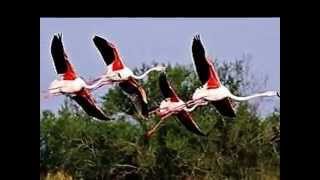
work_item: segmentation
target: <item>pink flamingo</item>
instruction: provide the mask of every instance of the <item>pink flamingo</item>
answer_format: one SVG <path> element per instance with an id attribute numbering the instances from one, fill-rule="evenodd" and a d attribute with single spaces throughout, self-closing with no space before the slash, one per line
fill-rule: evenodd
<path id="1" fill-rule="evenodd" d="M 51 53 L 53 57 L 54 66 L 58 75 L 60 75 L 59 79 L 54 80 L 50 85 L 48 89 L 49 90 L 49 94 L 54 96 L 61 95 L 65 95 L 72 98 L 73 100 L 77 102 L 88 115 L 92 116 L 101 120 L 109 120 L 109 119 L 97 105 L 95 100 L 91 95 L 90 91 L 98 86 L 103 83 L 103 79 L 95 82 L 94 84 L 88 85 L 82 78 L 78 77 L 64 50 L 62 42 L 62 34 L 58 34 L 60 35 L 55 35 L 52 41 L 51 49 Z"/>
<path id="2" fill-rule="evenodd" d="M 212 63 L 208 59 L 205 54 L 205 51 L 200 39 L 200 35 L 196 35 L 193 40 L 192 49 L 193 58 L 196 71 L 201 82 L 202 86 L 195 90 L 194 95 L 193 93 L 192 99 L 193 103 L 196 103 L 196 106 L 201 105 L 206 105 L 209 101 L 213 103 L 216 108 L 222 115 L 230 117 L 234 117 L 236 116 L 232 100 L 239 101 L 246 101 L 253 98 L 267 96 L 276 96 L 280 97 L 279 92 L 275 91 L 268 91 L 251 95 L 245 97 L 241 97 L 233 95 L 220 81 L 218 74 L 215 69 Z"/>
<path id="3" fill-rule="evenodd" d="M 152 71 L 164 71 L 165 67 L 161 66 L 157 66 L 150 69 L 146 71 L 143 75 L 139 76 L 134 75 L 132 71 L 127 67 L 125 66 L 115 45 L 102 38 L 96 35 L 93 39 L 95 45 L 101 54 L 105 63 L 106 63 L 107 67 L 106 73 L 97 79 L 98 81 L 102 79 L 104 80 L 103 85 L 113 83 L 119 83 L 119 87 L 125 92 L 134 104 L 139 114 L 140 114 L 144 117 L 148 117 L 148 110 L 147 105 L 148 103 L 146 93 L 142 86 L 137 82 L 137 79 L 141 79 L 145 77 L 149 73 Z"/>
<path id="4" fill-rule="evenodd" d="M 155 109 L 149 113 L 154 113 L 155 111 L 157 115 L 161 117 L 160 121 L 149 130 L 148 131 L 145 135 L 146 138 L 150 138 L 160 126 L 168 117 L 172 115 L 176 115 L 180 122 L 190 131 L 196 134 L 201 136 L 205 136 L 205 134 L 201 131 L 199 127 L 193 119 L 189 112 L 191 112 L 196 106 L 192 108 L 187 108 L 185 102 L 180 99 L 174 90 L 170 85 L 164 73 L 161 73 L 159 79 L 159 86 L 162 94 L 165 98 L 160 104 L 159 108 Z"/>

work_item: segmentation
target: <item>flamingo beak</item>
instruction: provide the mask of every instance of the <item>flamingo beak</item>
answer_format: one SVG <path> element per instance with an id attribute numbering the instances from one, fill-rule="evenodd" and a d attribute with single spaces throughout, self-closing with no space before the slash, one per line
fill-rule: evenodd
<path id="1" fill-rule="evenodd" d="M 280 94 L 281 93 L 277 92 L 277 95 L 280 99 Z"/>
<path id="2" fill-rule="evenodd" d="M 167 67 L 165 65 L 161 65 L 160 67 L 159 65 L 159 69 L 161 72 L 165 72 Z"/>

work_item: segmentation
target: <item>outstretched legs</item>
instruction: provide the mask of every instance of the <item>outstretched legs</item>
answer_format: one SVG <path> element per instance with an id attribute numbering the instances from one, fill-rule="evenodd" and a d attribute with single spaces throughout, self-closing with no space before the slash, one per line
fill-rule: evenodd
<path id="1" fill-rule="evenodd" d="M 49 93 L 51 92 L 45 90 L 43 91 L 41 91 L 40 98 L 41 99 L 46 99 L 44 100 L 51 98 L 51 97 L 56 96 L 62 95 L 65 94 L 60 91 L 60 92 Z"/>
<path id="2" fill-rule="evenodd" d="M 189 109 L 186 110 L 189 112 L 193 111 L 196 107 L 200 106 L 204 106 L 208 104 L 208 100 L 207 102 L 204 98 L 200 98 L 200 99 L 191 100 L 186 103 L 186 104 Z"/>
<path id="3" fill-rule="evenodd" d="M 156 124 L 150 129 L 149 129 L 145 135 L 144 135 L 146 139 L 148 139 L 158 130 L 160 126 L 165 120 L 166 119 L 160 119 L 160 121 Z"/>

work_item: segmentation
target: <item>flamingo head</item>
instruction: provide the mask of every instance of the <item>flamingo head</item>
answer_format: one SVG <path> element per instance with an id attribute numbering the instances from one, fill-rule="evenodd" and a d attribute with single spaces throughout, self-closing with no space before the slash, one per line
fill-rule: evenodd
<path id="1" fill-rule="evenodd" d="M 262 93 L 266 96 L 276 96 L 280 97 L 280 96 L 279 92 L 275 91 L 267 91 L 264 93 Z"/>
<path id="2" fill-rule="evenodd" d="M 166 66 L 162 65 L 160 65 L 153 68 L 153 69 L 157 71 L 164 72 L 166 70 Z"/>

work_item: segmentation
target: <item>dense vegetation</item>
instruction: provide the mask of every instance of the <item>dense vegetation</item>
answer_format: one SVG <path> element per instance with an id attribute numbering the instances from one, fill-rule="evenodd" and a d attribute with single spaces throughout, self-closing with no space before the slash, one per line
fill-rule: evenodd
<path id="1" fill-rule="evenodd" d="M 97 99 L 101 101 L 103 109 L 108 115 L 113 117 L 114 121 L 104 122 L 96 121 L 89 117 L 71 101 L 67 99 L 56 115 L 47 110 L 41 113 L 40 123 L 41 127 L 40 142 L 40 178 L 45 179 L 175 179 L 279 179 L 280 154 L 279 150 L 280 144 L 279 140 L 280 114 L 278 109 L 268 116 L 263 118 L 258 115 L 256 105 L 245 103 L 239 103 L 237 110 L 237 119 L 224 118 L 215 110 L 214 106 L 208 106 L 195 110 L 192 115 L 204 132 L 208 133 L 208 137 L 200 137 L 189 132 L 177 121 L 175 117 L 171 117 L 149 141 L 144 140 L 143 135 L 150 126 L 158 121 L 158 117 L 152 117 L 147 120 L 140 118 L 128 98 L 117 87 L 113 87 L 102 97 Z M 216 63 L 222 82 L 228 86 L 234 94 L 240 95 L 251 91 L 255 82 L 250 82 L 248 66 L 244 66 L 244 61 L 239 60 L 232 63 Z M 186 101 L 190 98 L 193 92 L 200 84 L 192 66 L 184 66 L 177 65 L 168 67 L 167 72 L 168 78 L 182 99 Z M 158 85 L 158 73 L 154 72 L 142 82 L 148 94 L 151 107 L 156 106 L 162 99 Z M 146 69 L 146 64 L 139 69 L 135 69 L 136 73 L 140 73 Z"/>

